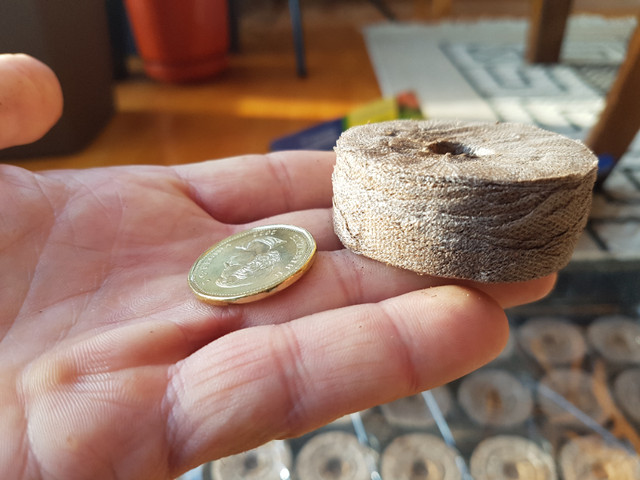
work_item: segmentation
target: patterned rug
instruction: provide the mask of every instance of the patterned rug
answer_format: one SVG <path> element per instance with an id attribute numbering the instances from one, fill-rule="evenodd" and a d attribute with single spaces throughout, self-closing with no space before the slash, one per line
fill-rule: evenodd
<path id="1" fill-rule="evenodd" d="M 370 57 L 383 95 L 388 96 L 410 89 L 415 91 L 427 118 L 440 118 L 531 123 L 581 141 L 598 118 L 604 104 L 604 99 L 625 56 L 627 42 L 636 25 L 633 18 L 612 19 L 590 16 L 574 16 L 569 22 L 560 63 L 552 66 L 532 66 L 523 60 L 528 22 L 521 20 L 503 20 L 468 23 L 446 22 L 432 25 L 392 23 L 373 25 L 365 28 L 364 35 Z M 577 260 L 623 259 L 640 259 L 640 135 L 607 180 L 603 193 L 596 195 L 591 219 L 574 255 Z"/>

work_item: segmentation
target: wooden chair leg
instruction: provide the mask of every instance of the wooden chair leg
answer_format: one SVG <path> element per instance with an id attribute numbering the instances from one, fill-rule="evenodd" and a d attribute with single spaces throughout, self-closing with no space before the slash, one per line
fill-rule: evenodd
<path id="1" fill-rule="evenodd" d="M 618 161 L 624 155 L 640 128 L 640 95 L 637 90 L 640 83 L 640 27 L 637 27 L 629 43 L 625 59 L 608 94 L 605 107 L 596 124 L 589 133 L 585 142 L 599 158 L 601 167 L 599 173 L 598 185 L 601 185 L 604 180 Z"/>
<path id="2" fill-rule="evenodd" d="M 562 43 L 566 26 L 571 9 L 573 0 L 533 0 L 533 5 L 527 42 L 527 50 L 525 56 L 526 60 L 531 63 L 557 63 L 560 57 Z"/>

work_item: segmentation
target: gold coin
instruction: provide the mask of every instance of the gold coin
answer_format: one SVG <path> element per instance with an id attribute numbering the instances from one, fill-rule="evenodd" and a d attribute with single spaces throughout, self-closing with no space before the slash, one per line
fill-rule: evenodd
<path id="1" fill-rule="evenodd" d="M 264 298 L 284 289 L 299 279 L 311 266 L 315 257 L 316 247 L 315 241 L 309 232 L 302 228 L 288 225 L 271 225 L 256 228 L 230 236 L 204 252 L 193 264 L 188 277 L 189 285 L 197 297 L 206 302 L 219 305 L 234 303 L 247 303 Z"/>

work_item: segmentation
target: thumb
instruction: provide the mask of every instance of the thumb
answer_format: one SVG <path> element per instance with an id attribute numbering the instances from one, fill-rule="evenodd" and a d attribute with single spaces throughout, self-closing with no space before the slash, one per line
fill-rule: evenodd
<path id="1" fill-rule="evenodd" d="M 32 142 L 43 136 L 56 122 L 62 114 L 62 91 L 55 73 L 47 66 L 41 62 L 29 56 L 22 54 L 0 54 L 0 149 Z"/>

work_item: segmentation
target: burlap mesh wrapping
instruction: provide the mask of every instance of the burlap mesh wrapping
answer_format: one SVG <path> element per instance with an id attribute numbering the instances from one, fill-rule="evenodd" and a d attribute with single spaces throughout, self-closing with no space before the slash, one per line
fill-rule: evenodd
<path id="1" fill-rule="evenodd" d="M 487 282 L 523 281 L 543 276 L 558 270 L 568 263 L 577 240 L 587 221 L 598 160 L 584 145 L 559 135 L 526 125 L 403 120 L 354 127 L 343 133 L 336 145 L 337 160 L 333 175 L 334 229 L 344 245 L 355 252 L 392 265 L 425 274 Z"/>

